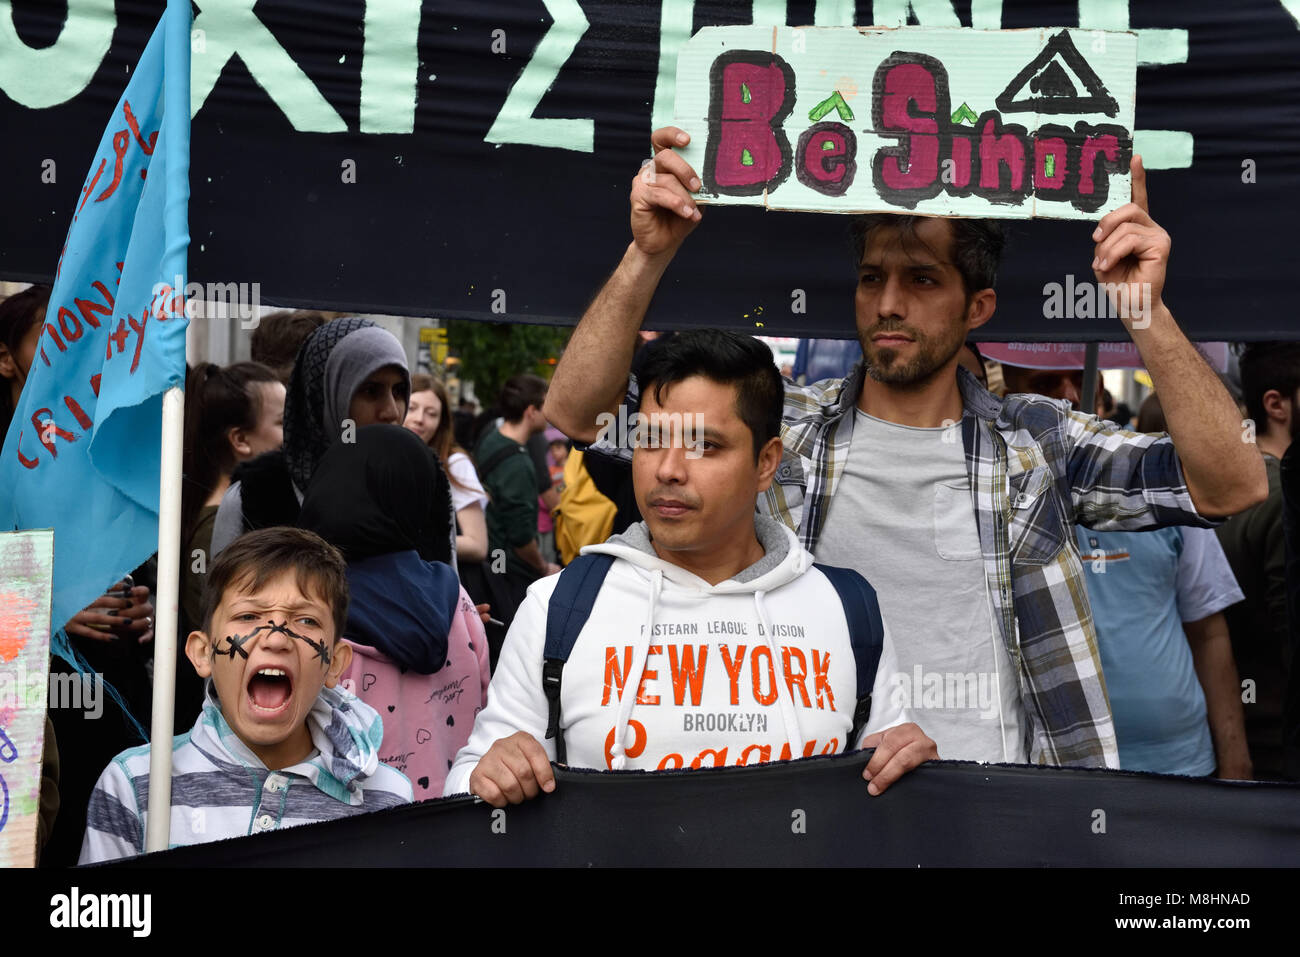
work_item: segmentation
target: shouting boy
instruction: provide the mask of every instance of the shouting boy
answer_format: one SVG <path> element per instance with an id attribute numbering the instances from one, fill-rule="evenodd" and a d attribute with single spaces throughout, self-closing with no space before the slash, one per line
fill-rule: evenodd
<path id="1" fill-rule="evenodd" d="M 383 723 L 374 710 L 337 684 L 350 661 L 352 649 L 338 639 L 347 615 L 348 596 L 344 562 L 337 551 L 312 532 L 276 526 L 245 534 L 225 549 L 211 568 L 203 609 L 203 630 L 190 633 L 184 650 L 200 676 L 208 680 L 203 711 L 192 730 L 173 742 L 170 846 L 202 843 L 340 817 L 412 802 L 412 785 L 401 773 L 378 762 Z M 123 751 L 103 772 L 92 795 L 80 863 L 92 863 L 144 853 L 150 745 Z"/>

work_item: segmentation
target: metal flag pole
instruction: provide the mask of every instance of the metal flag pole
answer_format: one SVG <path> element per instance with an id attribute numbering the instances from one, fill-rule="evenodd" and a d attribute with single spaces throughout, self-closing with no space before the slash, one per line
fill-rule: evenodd
<path id="1" fill-rule="evenodd" d="M 184 392 L 179 386 L 172 386 L 163 394 L 160 469 L 158 571 L 154 649 L 154 671 L 146 851 L 166 850 L 170 841 L 172 749 L 179 607 L 182 465 L 184 430 Z M 163 261 L 180 266 L 175 272 L 180 289 L 172 293 L 184 304 L 188 232 L 190 85 L 190 31 L 192 16 L 190 0 L 169 0 L 166 12 L 163 133 L 167 146 L 167 198 L 165 208 L 166 251 Z M 183 350 L 180 377 L 183 382 L 185 361 Z"/>
<path id="2" fill-rule="evenodd" d="M 170 845 L 171 766 L 174 717 L 180 566 L 180 523 L 184 410 L 184 392 L 173 386 L 163 395 L 159 522 L 158 575 L 156 602 L 150 775 L 146 843 L 146 851 L 165 850 Z"/>

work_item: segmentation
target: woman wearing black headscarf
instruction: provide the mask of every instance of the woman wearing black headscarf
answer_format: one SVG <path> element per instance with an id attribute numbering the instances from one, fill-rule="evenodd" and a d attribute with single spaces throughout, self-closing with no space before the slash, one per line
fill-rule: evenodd
<path id="1" fill-rule="evenodd" d="M 373 424 L 401 424 L 411 392 L 404 350 L 394 336 L 371 320 L 352 317 L 333 320 L 317 328 L 299 350 L 285 400 L 282 449 L 259 457 L 238 467 L 217 513 L 212 539 L 212 557 L 245 531 L 271 526 L 296 524 L 301 501 L 318 463 L 333 444 L 350 442 L 358 428 Z"/>
<path id="2" fill-rule="evenodd" d="M 354 646 L 353 664 L 343 677 L 352 679 L 354 691 L 382 715 L 385 728 L 380 757 L 411 777 L 418 797 L 438 796 L 450 761 L 467 740 L 476 711 L 484 704 L 489 675 L 487 647 L 482 621 L 449 565 L 454 532 L 449 482 L 435 455 L 416 434 L 396 425 L 376 425 L 358 429 L 355 443 L 336 443 L 317 463 L 298 521 L 341 550 L 346 560 L 350 599 L 343 637 Z"/>
<path id="3" fill-rule="evenodd" d="M 413 433 L 397 425 L 375 425 L 358 428 L 354 442 L 336 444 L 318 461 L 297 524 L 314 532 L 339 549 L 350 564 L 399 553 L 415 552 L 423 562 L 449 566 L 453 540 L 450 513 L 450 484 L 435 454 Z"/>

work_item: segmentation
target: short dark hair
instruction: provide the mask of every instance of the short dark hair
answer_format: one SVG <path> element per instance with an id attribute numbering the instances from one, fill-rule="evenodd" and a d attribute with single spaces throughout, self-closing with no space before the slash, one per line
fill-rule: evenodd
<path id="1" fill-rule="evenodd" d="M 995 220 L 944 217 L 951 227 L 953 263 L 961 275 L 965 292 L 968 296 L 982 289 L 994 287 L 1005 242 L 1005 235 L 1001 223 Z M 915 232 L 921 220 L 933 217 L 880 213 L 871 213 L 854 218 L 850 225 L 851 238 L 855 253 L 854 268 L 862 262 L 871 233 L 880 228 L 897 230 L 902 241 L 925 245 Z"/>
<path id="2" fill-rule="evenodd" d="M 291 527 L 277 526 L 244 533 L 222 551 L 211 567 L 205 585 L 202 615 L 202 630 L 211 637 L 213 616 L 227 589 L 242 586 L 254 591 L 286 571 L 294 570 L 299 589 L 323 600 L 332 610 L 336 640 L 342 636 L 347 618 L 349 596 L 344 559 L 339 551 L 314 532 Z"/>
<path id="3" fill-rule="evenodd" d="M 545 401 L 548 389 L 548 382 L 539 376 L 531 374 L 519 374 L 508 379 L 502 387 L 498 395 L 496 405 L 497 409 L 507 422 L 515 423 L 520 421 L 529 406 L 541 407 Z"/>
<path id="4" fill-rule="evenodd" d="M 276 312 L 260 318 L 250 338 L 250 354 L 253 361 L 262 363 L 272 369 L 280 380 L 287 385 L 300 347 L 316 328 L 328 321 L 331 317 L 321 312 L 306 310 Z"/>
<path id="5" fill-rule="evenodd" d="M 764 444 L 779 435 L 783 415 L 784 387 L 769 346 L 754 337 L 721 330 L 703 329 L 665 335 L 645 344 L 636 352 L 632 368 L 641 396 L 652 393 L 659 402 L 664 388 L 698 374 L 720 384 L 736 386 L 736 414 L 751 431 L 755 462 Z"/>
<path id="6" fill-rule="evenodd" d="M 1274 389 L 1287 398 L 1294 398 L 1300 387 L 1300 342 L 1260 342 L 1248 345 L 1241 354 L 1239 364 L 1243 399 L 1248 417 L 1254 421 L 1258 430 L 1266 428 L 1267 414 L 1263 405 L 1263 395 Z"/>

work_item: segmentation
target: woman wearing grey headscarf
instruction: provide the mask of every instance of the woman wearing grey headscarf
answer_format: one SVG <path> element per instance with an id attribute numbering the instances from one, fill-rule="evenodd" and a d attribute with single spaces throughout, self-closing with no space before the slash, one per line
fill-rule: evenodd
<path id="1" fill-rule="evenodd" d="M 395 337 L 371 320 L 353 317 L 333 320 L 315 329 L 299 350 L 286 397 L 284 417 L 284 448 L 265 454 L 239 467 L 216 515 L 209 561 L 244 531 L 273 526 L 296 524 L 301 502 L 317 465 L 333 443 L 350 439 L 360 427 L 373 424 L 399 424 L 404 420 L 411 387 L 404 351 Z"/>

